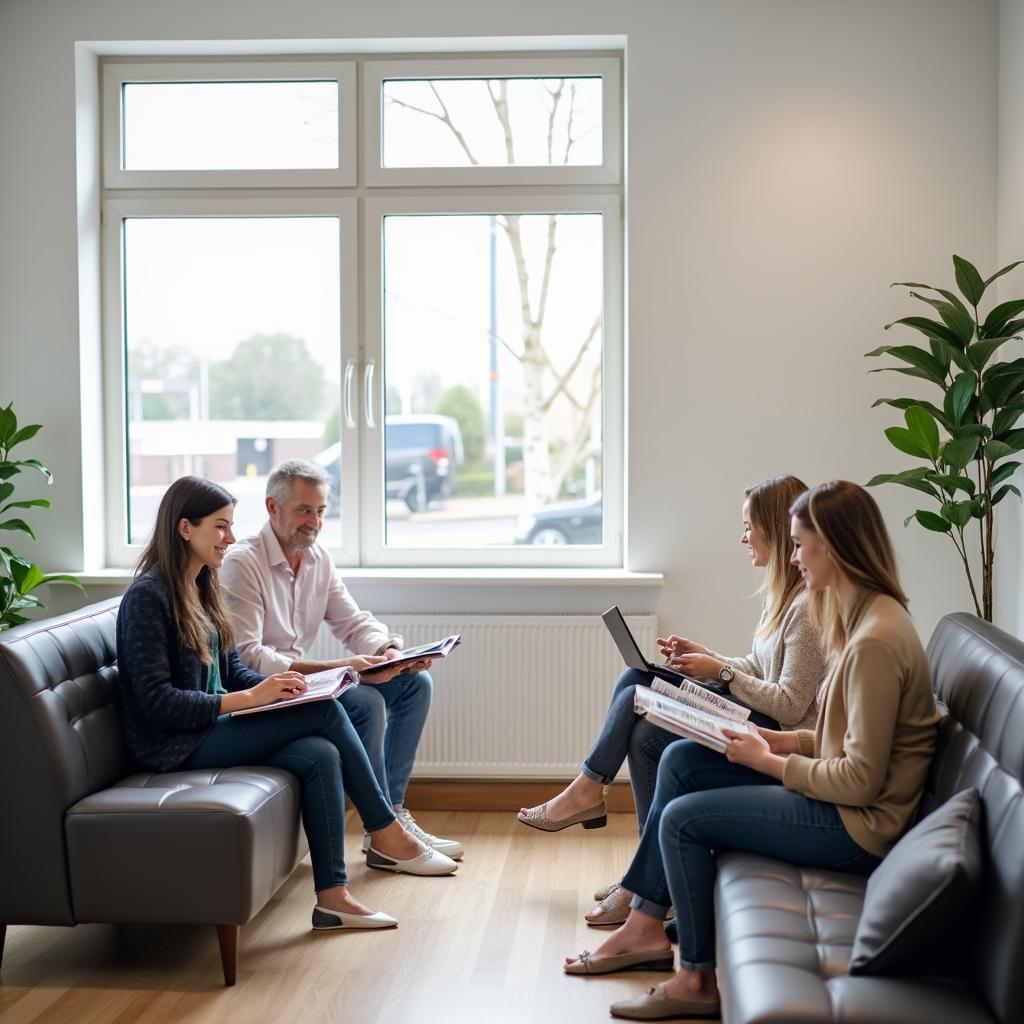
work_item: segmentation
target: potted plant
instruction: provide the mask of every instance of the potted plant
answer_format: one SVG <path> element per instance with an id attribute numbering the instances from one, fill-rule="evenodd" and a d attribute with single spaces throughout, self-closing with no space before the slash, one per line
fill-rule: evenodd
<path id="1" fill-rule="evenodd" d="M 37 459 L 11 460 L 11 450 L 35 436 L 42 427 L 38 423 L 19 428 L 12 404 L 4 408 L 0 408 L 0 529 L 25 533 L 36 543 L 36 535 L 30 526 L 20 517 L 10 515 L 12 510 L 39 508 L 48 509 L 51 503 L 44 499 L 11 500 L 15 490 L 14 478 L 27 469 L 37 470 L 52 484 L 52 473 Z M 84 588 L 73 575 L 44 575 L 38 565 L 15 554 L 8 547 L 0 546 L 0 632 L 30 620 L 23 611 L 46 607 L 33 591 L 45 583 L 64 583 L 74 585 L 84 592 Z"/>
<path id="2" fill-rule="evenodd" d="M 1011 263 L 984 280 L 972 263 L 954 254 L 953 261 L 957 293 L 947 289 L 913 282 L 897 282 L 893 286 L 910 288 L 910 296 L 932 308 L 939 316 L 907 316 L 885 326 L 887 331 L 898 324 L 913 329 L 925 338 L 928 345 L 884 345 L 866 354 L 870 357 L 891 356 L 906 365 L 884 367 L 870 372 L 889 370 L 926 381 L 938 388 L 939 402 L 915 398 L 880 398 L 872 406 L 887 405 L 904 410 L 905 425 L 886 428 L 885 435 L 896 449 L 926 463 L 900 472 L 875 475 L 867 486 L 893 482 L 930 496 L 938 508 L 917 510 L 904 520 L 949 537 L 962 560 L 978 616 L 993 621 L 994 509 L 1010 492 L 1021 498 L 1021 491 L 1009 481 L 1022 463 L 1013 457 L 1024 448 L 1024 430 L 1016 426 L 1024 410 L 1024 358 L 994 362 L 997 352 L 1010 341 L 1019 341 L 1024 324 L 1024 299 L 1013 299 L 994 306 L 983 319 L 978 309 L 990 284 L 1022 263 Z M 975 551 L 981 567 L 980 599 L 973 567 Z M 977 540 L 970 539 L 972 521 L 977 521 Z"/>

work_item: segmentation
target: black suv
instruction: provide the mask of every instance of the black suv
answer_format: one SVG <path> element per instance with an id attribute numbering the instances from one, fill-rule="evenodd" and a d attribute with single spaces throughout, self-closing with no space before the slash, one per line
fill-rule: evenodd
<path id="1" fill-rule="evenodd" d="M 422 511 L 429 501 L 451 494 L 454 488 L 456 469 L 464 462 L 461 433 L 457 422 L 449 416 L 388 416 L 385 425 L 385 478 L 386 496 L 403 500 L 411 511 Z M 341 445 L 335 444 L 312 458 L 329 476 L 327 516 L 334 517 L 340 515 L 341 474 L 340 469 Z"/>

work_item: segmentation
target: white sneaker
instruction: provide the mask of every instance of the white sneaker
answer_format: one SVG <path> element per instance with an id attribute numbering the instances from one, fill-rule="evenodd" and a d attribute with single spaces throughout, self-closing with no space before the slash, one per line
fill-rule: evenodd
<path id="1" fill-rule="evenodd" d="M 410 811 L 403 806 L 399 805 L 395 808 L 398 819 L 406 831 L 426 845 L 454 860 L 460 860 L 464 853 L 464 847 L 459 841 L 447 838 L 439 837 L 427 832 L 418 825 Z"/>
<path id="2" fill-rule="evenodd" d="M 413 817 L 410 811 L 403 806 L 399 805 L 395 808 L 398 819 L 404 829 L 427 846 L 441 853 L 454 860 L 460 860 L 464 853 L 463 845 L 456 840 L 439 837 L 427 832 L 420 827 Z M 370 835 L 364 831 L 362 843 L 362 851 L 365 855 L 370 850 Z"/>

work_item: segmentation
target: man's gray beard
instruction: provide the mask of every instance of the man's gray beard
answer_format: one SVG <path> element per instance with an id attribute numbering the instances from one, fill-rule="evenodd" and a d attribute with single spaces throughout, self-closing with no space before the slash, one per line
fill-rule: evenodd
<path id="1" fill-rule="evenodd" d="M 296 551 L 303 551 L 311 549 L 316 542 L 319 535 L 319 531 L 310 538 L 307 543 L 306 539 L 308 535 L 303 534 L 296 530 L 293 534 L 288 537 L 286 543 L 289 548 Z"/>

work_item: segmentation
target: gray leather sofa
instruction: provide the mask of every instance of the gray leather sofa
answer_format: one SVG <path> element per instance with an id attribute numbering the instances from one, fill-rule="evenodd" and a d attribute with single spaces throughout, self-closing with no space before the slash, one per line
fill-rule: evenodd
<path id="1" fill-rule="evenodd" d="M 720 857 L 716 909 L 719 975 L 725 1024 L 1019 1024 L 1024 1021 L 1024 748 L 1024 643 L 971 616 L 954 614 L 941 620 L 928 646 L 937 696 L 949 711 L 940 727 L 939 744 L 921 813 L 928 813 L 958 791 L 975 786 L 982 794 L 987 859 L 984 888 L 977 909 L 978 927 L 965 926 L 954 939 L 956 970 L 927 971 L 912 979 L 848 975 L 850 956 L 866 882 L 843 874 L 799 869 L 763 858 L 734 854 Z"/>
<path id="2" fill-rule="evenodd" d="M 215 924 L 226 985 L 235 983 L 238 931 L 263 908 L 307 852 L 299 823 L 299 786 L 291 774 L 270 767 L 126 775 L 126 755 L 121 733 L 115 646 L 117 598 L 65 615 L 0 633 L 0 958 L 7 924 L 71 925 L 89 922 Z"/>

